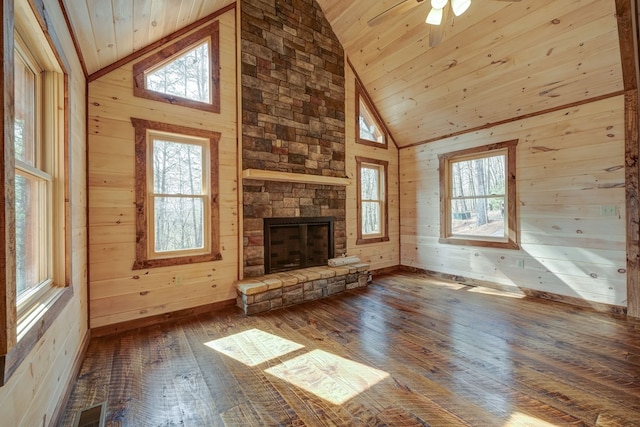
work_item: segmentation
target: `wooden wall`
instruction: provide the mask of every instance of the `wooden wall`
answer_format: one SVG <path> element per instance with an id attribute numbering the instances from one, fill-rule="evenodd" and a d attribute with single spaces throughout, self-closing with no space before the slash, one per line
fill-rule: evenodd
<path id="1" fill-rule="evenodd" d="M 237 278 L 238 264 L 238 221 L 236 125 L 236 45 L 235 10 L 220 15 L 220 50 L 221 112 L 217 114 L 135 97 L 133 91 L 132 63 L 141 60 L 138 58 L 89 83 L 89 135 L 88 139 L 89 163 L 89 199 L 90 327 L 94 328 L 227 300 L 234 299 L 236 294 L 233 282 Z M 132 271 L 135 254 L 134 190 L 134 131 L 129 118 L 133 117 L 222 132 L 219 145 L 220 237 L 222 261 Z"/>
<path id="2" fill-rule="evenodd" d="M 27 427 L 49 425 L 59 405 L 63 404 L 68 384 L 74 380 L 72 371 L 87 337 L 87 296 L 86 257 L 87 253 L 85 156 L 86 140 L 85 77 L 57 0 L 34 1 L 36 5 L 43 4 L 47 14 L 46 22 L 57 36 L 69 65 L 68 98 L 70 134 L 70 176 L 71 278 L 73 297 L 42 338 L 23 361 L 7 383 L 0 388 L 0 423 L 4 426 L 23 426 Z M 30 12 L 30 6 L 26 0 L 16 0 L 15 5 L 16 13 Z"/>
<path id="3" fill-rule="evenodd" d="M 509 286 L 519 286 L 600 303 L 626 306 L 626 291 L 624 155 L 624 96 L 610 98 L 513 122 L 491 128 L 401 150 L 400 154 L 401 225 L 401 264 Z M 518 223 L 521 250 L 503 250 L 439 244 L 439 211 L 438 154 L 518 138 L 517 160 Z M 609 216 L 606 208 L 613 206 L 614 214 Z"/>
<path id="4" fill-rule="evenodd" d="M 398 172 L 398 149 L 393 141 L 389 141 L 387 149 L 383 149 L 356 143 L 355 100 L 355 82 L 356 76 L 348 64 L 345 71 L 346 109 L 346 175 L 351 179 L 351 183 L 346 188 L 347 216 L 347 254 L 357 256 L 364 262 L 369 263 L 372 270 L 398 266 L 400 262 L 400 222 Z M 387 196 L 389 221 L 389 241 L 377 243 L 356 244 L 357 236 L 357 199 L 356 184 L 357 180 L 356 161 L 357 156 L 380 160 L 388 161 L 388 192 Z"/>

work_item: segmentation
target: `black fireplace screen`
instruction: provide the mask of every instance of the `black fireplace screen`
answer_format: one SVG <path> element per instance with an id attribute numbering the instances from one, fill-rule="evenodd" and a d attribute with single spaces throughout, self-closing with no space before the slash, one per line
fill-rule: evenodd
<path id="1" fill-rule="evenodd" d="M 265 262 L 265 273 L 271 273 L 297 269 L 314 266 L 327 265 L 328 259 L 334 257 L 333 226 L 333 217 L 304 217 L 300 218 L 264 218 Z"/>

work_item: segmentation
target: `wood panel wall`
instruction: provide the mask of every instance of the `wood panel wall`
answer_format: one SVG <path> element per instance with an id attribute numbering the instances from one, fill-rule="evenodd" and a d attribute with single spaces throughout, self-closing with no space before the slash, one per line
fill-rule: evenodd
<path id="1" fill-rule="evenodd" d="M 70 281 L 73 288 L 73 297 L 43 336 L 23 361 L 7 383 L 0 390 L 0 424 L 8 426 L 38 426 L 49 425 L 57 410 L 64 404 L 65 394 L 74 374 L 73 370 L 87 337 L 87 296 L 86 257 L 87 253 L 85 156 L 86 138 L 85 77 L 57 0 L 38 0 L 34 1 L 16 0 L 15 10 L 20 13 L 31 10 L 30 3 L 35 3 L 38 9 L 46 11 L 46 24 L 57 36 L 69 64 L 67 93 L 69 110 L 70 160 L 70 216 L 71 238 Z"/>
<path id="2" fill-rule="evenodd" d="M 355 104 L 356 100 L 355 85 L 356 76 L 348 64 L 345 71 L 346 111 L 346 151 L 345 156 L 347 160 L 345 165 L 347 177 L 351 178 L 351 183 L 346 188 L 347 214 L 347 255 L 358 256 L 364 262 L 370 263 L 370 269 L 375 270 L 398 266 L 400 262 L 400 221 L 398 171 L 398 149 L 393 141 L 389 141 L 387 150 L 357 143 L 356 136 Z M 374 243 L 356 244 L 357 236 L 357 195 L 356 186 L 357 180 L 356 157 L 365 157 L 389 162 L 387 182 L 388 194 L 387 193 L 388 211 L 389 241 Z"/>
<path id="3" fill-rule="evenodd" d="M 624 166 L 625 144 L 624 96 L 601 100 L 406 149 L 400 150 L 401 225 L 401 264 L 438 272 L 452 274 L 512 287 L 522 287 L 600 303 L 626 306 L 626 254 Z M 438 243 L 439 231 L 438 154 L 518 138 L 517 165 L 518 223 L 520 250 L 505 250 L 457 246 Z"/>
<path id="4" fill-rule="evenodd" d="M 233 299 L 236 295 L 233 281 L 237 279 L 238 249 L 238 221 L 236 125 L 236 45 L 235 10 L 220 15 L 220 56 L 221 110 L 219 114 L 133 97 L 133 63 L 128 63 L 89 83 L 89 109 L 88 166 L 89 196 L 90 327 L 94 328 Z M 135 258 L 134 155 L 134 131 L 129 117 L 133 117 L 215 131 L 222 134 L 219 145 L 219 167 L 220 241 L 222 260 L 180 266 L 131 270 Z"/>

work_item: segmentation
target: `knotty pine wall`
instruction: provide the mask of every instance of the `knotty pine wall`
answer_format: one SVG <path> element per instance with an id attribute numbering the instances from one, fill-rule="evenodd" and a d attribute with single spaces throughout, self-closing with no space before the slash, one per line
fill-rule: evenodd
<path id="1" fill-rule="evenodd" d="M 625 204 L 624 181 L 624 113 L 623 96 L 611 98 L 508 123 L 488 129 L 400 150 L 401 231 L 401 264 L 407 266 L 515 287 L 522 287 L 600 303 L 626 306 Z M 520 250 L 504 250 L 439 244 L 439 209 L 438 154 L 518 138 L 519 142 L 517 149 L 517 168 L 518 222 Z M 603 206 L 615 206 L 615 215 L 609 216 L 602 210 Z"/>
<path id="2" fill-rule="evenodd" d="M 355 82 L 356 76 L 348 64 L 345 68 L 346 115 L 346 144 L 345 163 L 346 175 L 352 179 L 350 185 L 346 187 L 347 227 L 347 254 L 357 256 L 364 262 L 369 263 L 371 270 L 375 270 L 398 266 L 400 262 L 400 221 L 399 198 L 398 169 L 398 149 L 392 139 L 388 143 L 388 149 L 383 149 L 356 143 L 355 101 Z M 356 162 L 357 156 L 380 160 L 388 161 L 388 192 L 387 196 L 389 221 L 389 241 L 356 245 L 357 235 L 357 194 L 356 181 L 357 177 Z"/>
<path id="3" fill-rule="evenodd" d="M 236 43 L 235 12 L 231 10 L 219 16 L 220 26 L 220 55 L 221 113 L 217 114 L 149 100 L 133 96 L 133 64 L 143 58 L 138 58 L 89 83 L 89 172 L 89 197 L 90 327 L 94 328 L 232 299 L 236 296 L 234 282 L 238 273 L 238 221 L 236 119 Z M 169 267 L 131 270 L 135 258 L 134 153 L 134 129 L 131 124 L 132 117 L 216 131 L 222 134 L 219 144 L 219 182 L 220 246 L 223 260 L 212 262 Z"/>
<path id="4" fill-rule="evenodd" d="M 68 71 L 68 99 L 70 135 L 70 223 L 71 231 L 70 274 L 73 297 L 4 386 L 0 387 L 0 424 L 4 426 L 23 426 L 28 427 L 49 425 L 56 411 L 63 405 L 67 386 L 73 379 L 73 369 L 87 338 L 87 296 L 86 257 L 87 253 L 85 156 L 86 138 L 85 77 L 57 0 L 43 0 L 42 2 L 46 11 L 46 22 L 57 36 L 70 67 Z M 16 13 L 31 13 L 30 1 L 16 0 L 15 5 Z M 34 20 L 32 28 L 39 28 Z"/>

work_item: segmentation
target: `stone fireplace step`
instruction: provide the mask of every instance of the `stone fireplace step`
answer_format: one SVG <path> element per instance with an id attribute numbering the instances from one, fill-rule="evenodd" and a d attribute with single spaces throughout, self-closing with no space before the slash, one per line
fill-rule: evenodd
<path id="1" fill-rule="evenodd" d="M 360 262 L 339 266 L 329 266 L 313 267 L 272 274 L 236 281 L 237 295 L 237 304 L 245 314 L 249 315 L 324 297 L 351 289 L 367 286 L 369 276 L 369 264 Z"/>

